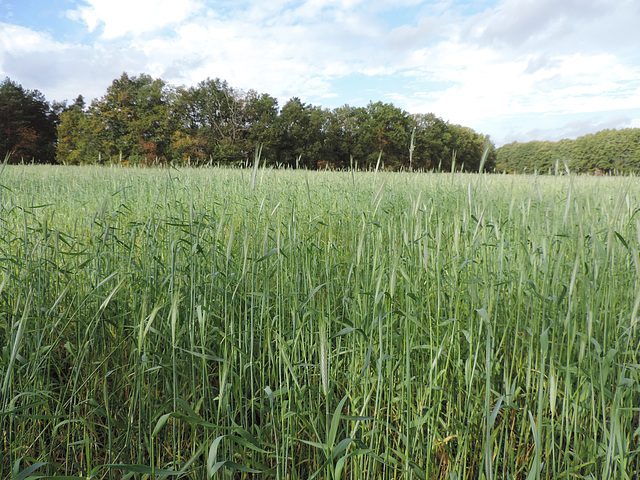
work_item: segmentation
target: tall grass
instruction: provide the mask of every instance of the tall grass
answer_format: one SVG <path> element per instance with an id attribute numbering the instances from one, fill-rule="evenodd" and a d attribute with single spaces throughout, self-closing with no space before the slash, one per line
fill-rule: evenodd
<path id="1" fill-rule="evenodd" d="M 640 301 L 640 190 L 637 179 L 394 173 L 259 171 L 257 161 L 252 173 L 235 170 L 156 170 L 7 166 L 0 177 L 0 470 L 0 477 L 37 475 L 84 478 L 215 478 L 447 479 L 630 478 L 640 469 L 640 354 L 638 321 Z"/>

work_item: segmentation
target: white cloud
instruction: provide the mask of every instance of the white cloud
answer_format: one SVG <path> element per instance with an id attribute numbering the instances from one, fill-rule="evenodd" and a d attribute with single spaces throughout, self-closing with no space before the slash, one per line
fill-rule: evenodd
<path id="1" fill-rule="evenodd" d="M 620 52 L 635 52 L 638 39 L 637 28 L 637 20 L 640 16 L 640 4 L 635 0 L 503 0 L 495 7 L 468 19 L 461 31 L 461 37 L 467 42 L 477 42 L 511 54 L 530 54 L 549 51 L 559 54 L 567 54 L 579 51 L 602 52 L 614 50 Z"/>
<path id="2" fill-rule="evenodd" d="M 225 15 L 211 10 L 175 28 L 171 37 L 157 37 L 152 40 L 141 37 L 133 40 L 133 44 L 148 56 L 147 72 L 172 82 L 193 84 L 208 77 L 222 77 L 241 89 L 254 88 L 284 99 L 291 96 L 312 97 L 330 94 L 331 79 L 357 72 L 365 72 L 371 75 L 384 71 L 393 71 L 387 66 L 377 64 L 375 43 L 382 37 L 382 30 L 361 15 L 342 16 L 340 10 L 331 9 L 312 19 L 306 19 L 307 13 L 281 5 L 280 16 L 270 2 L 252 4 L 245 10 Z M 339 2 L 324 2 L 313 7 L 333 6 Z"/>
<path id="3" fill-rule="evenodd" d="M 640 118 L 633 119 L 632 115 L 638 115 L 639 111 L 623 111 L 619 113 L 607 113 L 575 116 L 571 119 L 567 120 L 563 118 L 550 118 L 546 126 L 541 127 L 539 120 L 536 125 L 535 119 L 525 118 L 520 118 L 520 128 L 511 128 L 500 143 L 509 143 L 513 141 L 549 140 L 555 141 L 567 138 L 574 139 L 587 133 L 591 133 L 605 129 L 640 128 Z"/>
<path id="4" fill-rule="evenodd" d="M 177 85 L 194 84 L 211 76 L 225 79 L 234 87 L 269 93 L 283 101 L 294 95 L 314 103 L 334 102 L 324 106 L 391 99 L 399 106 L 414 112 L 432 112 L 448 120 L 480 129 L 490 125 L 493 136 L 508 136 L 508 123 L 490 119 L 538 118 L 542 124 L 550 117 L 578 112 L 585 114 L 640 107 L 640 63 L 637 48 L 640 4 L 635 0 L 510 0 L 469 2 L 404 0 L 391 4 L 386 0 L 217 0 L 187 0 L 179 2 L 164 0 L 86 0 L 69 14 L 83 30 L 86 45 L 74 45 L 27 28 L 0 23 L 0 72 L 32 79 L 47 96 L 56 99 L 102 95 L 109 84 L 125 70 L 132 74 L 147 73 Z M 584 123 L 584 129 L 600 123 Z"/>
<path id="5" fill-rule="evenodd" d="M 469 33 L 478 40 L 484 43 L 494 43 L 513 47 L 517 47 L 524 44 L 539 44 L 549 40 L 554 40 L 569 37 L 584 24 L 594 19 L 599 19 L 609 14 L 615 10 L 615 4 L 608 0 L 506 0 L 494 9 L 489 10 L 473 19 L 470 23 Z"/>
<path id="6" fill-rule="evenodd" d="M 12 52 L 18 53 L 18 52 L 45 51 L 52 49 L 55 43 L 49 34 L 34 31 L 24 27 L 0 22 L 0 56 Z"/>
<path id="7" fill-rule="evenodd" d="M 90 46 L 69 44 L 54 40 L 50 34 L 39 32 L 20 26 L 0 23 L 0 77 L 8 76 L 28 90 L 39 90 L 44 93 L 48 100 L 70 100 L 82 94 L 89 99 L 102 96 L 112 79 L 120 76 L 124 70 L 145 70 L 141 65 L 147 60 L 142 53 L 134 49 L 125 50 L 115 49 L 106 49 L 99 45 Z"/>
<path id="8" fill-rule="evenodd" d="M 88 4 L 66 12 L 70 18 L 84 22 L 91 33 L 102 25 L 104 26 L 103 37 L 107 39 L 114 39 L 128 34 L 137 35 L 162 29 L 167 26 L 179 24 L 200 10 L 201 6 L 195 0 L 84 0 Z"/>
<path id="9" fill-rule="evenodd" d="M 451 121 L 479 127 L 486 124 L 490 117 L 511 118 L 526 114 L 561 115 L 578 112 L 583 114 L 629 108 L 640 108 L 640 67 L 637 53 L 629 54 L 627 39 L 631 31 L 638 28 L 625 19 L 640 11 L 638 5 L 627 0 L 614 3 L 602 0 L 577 1 L 537 0 L 505 0 L 497 7 L 441 27 L 450 32 L 447 39 L 415 49 L 409 49 L 396 61 L 417 86 L 424 78 L 424 87 L 414 92 L 395 95 L 398 104 L 413 111 L 431 111 Z M 617 28 L 616 41 L 609 37 L 611 48 L 606 49 L 593 45 L 600 32 L 610 32 Z"/>
<path id="10" fill-rule="evenodd" d="M 579 114 L 587 118 L 598 116 L 596 112 L 608 112 L 617 110 L 640 109 L 640 67 L 621 64 L 617 56 L 612 54 L 585 54 L 533 56 L 529 55 L 508 56 L 492 48 L 468 45 L 458 42 L 443 42 L 433 47 L 424 49 L 414 56 L 410 61 L 429 66 L 422 69 L 407 69 L 407 75 L 419 78 L 427 78 L 436 85 L 443 85 L 433 90 L 424 90 L 410 94 L 395 93 L 394 103 L 413 112 L 433 112 L 452 122 L 470 126 L 484 133 L 491 133 L 496 141 L 503 143 L 516 135 L 508 133 L 513 127 L 514 122 L 522 122 L 524 128 L 516 130 L 520 138 L 530 138 L 532 130 L 529 125 L 549 123 L 550 116 L 560 117 Z M 601 124 L 597 122 L 586 122 L 576 125 L 585 129 L 584 133 Z M 575 131 L 556 125 L 565 136 Z M 506 119 L 502 123 L 496 119 Z"/>

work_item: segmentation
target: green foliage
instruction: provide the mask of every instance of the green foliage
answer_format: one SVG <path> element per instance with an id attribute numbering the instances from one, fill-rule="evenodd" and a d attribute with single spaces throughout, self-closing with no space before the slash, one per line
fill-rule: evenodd
<path id="1" fill-rule="evenodd" d="M 172 137 L 176 124 L 172 111 L 174 93 L 172 88 L 168 86 L 161 80 L 155 80 L 147 75 L 131 77 L 125 73 L 120 78 L 115 80 L 101 99 L 92 101 L 90 108 L 86 109 L 81 95 L 71 107 L 62 112 L 58 129 L 59 142 L 57 147 L 58 161 L 65 164 L 119 162 L 148 165 L 157 162 L 166 162 L 169 156 Z"/>
<path id="2" fill-rule="evenodd" d="M 57 127 L 58 143 L 56 149 L 56 156 L 59 163 L 70 165 L 76 165 L 90 163 L 98 163 L 104 143 L 103 136 L 103 129 L 95 117 L 87 113 L 83 97 L 79 96 L 71 106 L 63 110 L 60 114 L 60 122 Z"/>
<path id="3" fill-rule="evenodd" d="M 414 170 L 449 169 L 454 153 L 467 171 L 477 170 L 484 152 L 488 148 L 487 166 L 491 169 L 494 163 L 493 146 L 487 137 L 461 126 L 449 124 L 431 114 L 413 116 L 391 104 L 371 101 L 366 107 L 345 106 L 329 110 L 305 103 L 297 97 L 292 98 L 279 109 L 277 100 L 269 95 L 234 88 L 219 78 L 205 80 L 193 87 L 173 87 L 148 75 L 131 76 L 124 72 L 121 77 L 114 80 L 103 97 L 95 100 L 87 107 L 81 95 L 71 106 L 57 106 L 61 111 L 57 134 L 56 156 L 59 164 L 80 164 L 120 163 L 127 165 L 173 164 L 178 165 L 247 165 L 252 161 L 255 150 L 260 148 L 264 164 L 308 168 L 349 168 L 354 164 L 363 169 Z M 21 140 L 13 147 L 23 153 L 37 144 L 34 129 L 16 130 Z M 13 104 L 6 100 L 5 111 L 11 110 Z M 39 95 L 42 108 L 50 108 Z M 5 90 L 14 85 L 7 80 Z"/>
<path id="4" fill-rule="evenodd" d="M 253 151 L 261 146 L 269 148 L 271 144 L 271 140 L 273 136 L 272 130 L 277 119 L 279 112 L 277 100 L 268 94 L 260 94 L 253 90 L 249 90 L 243 97 L 243 120 L 248 127 L 248 133 L 245 146 L 243 150 L 248 152 Z M 245 156 L 249 154 L 244 153 Z"/>
<path id="5" fill-rule="evenodd" d="M 640 207 L 640 186 L 636 177 L 507 177 L 500 175 L 275 170 L 256 166 L 252 176 L 242 169 L 118 169 L 99 167 L 6 166 L 0 174 L 0 458 L 0 478 L 234 478 L 315 479 L 568 478 L 631 479 L 640 469 L 638 414 L 640 399 L 638 211 Z"/>
<path id="6" fill-rule="evenodd" d="M 411 132 L 411 126 L 408 113 L 392 105 L 379 102 L 371 102 L 365 109 L 364 121 L 360 128 L 361 134 L 360 142 L 363 144 L 361 161 L 369 168 L 374 167 L 381 151 L 384 164 L 395 171 L 401 168 L 408 168 L 409 146 L 409 139 Z"/>
<path id="7" fill-rule="evenodd" d="M 272 161 L 291 167 L 298 167 L 315 168 L 321 154 L 323 146 L 323 126 L 325 114 L 320 108 L 303 103 L 299 98 L 293 97 L 282 108 L 279 115 L 274 123 L 272 142 L 267 143 L 267 151 L 272 153 Z"/>
<path id="8" fill-rule="evenodd" d="M 247 133 L 242 111 L 243 107 L 240 92 L 230 87 L 226 81 L 207 79 L 194 87 L 178 90 L 179 96 L 176 110 L 179 122 L 183 127 L 184 133 L 198 139 L 206 157 L 212 157 L 222 164 L 237 162 L 242 155 L 242 143 L 240 139 Z"/>
<path id="9" fill-rule="evenodd" d="M 101 99 L 93 102 L 89 113 L 100 128 L 98 132 L 104 160 L 124 159 L 130 163 L 141 164 L 151 164 L 157 160 L 163 162 L 168 158 L 171 134 L 175 129 L 175 123 L 171 111 L 174 92 L 172 88 L 166 85 L 164 81 L 143 74 L 137 77 L 124 74 L 115 80 Z"/>
<path id="10" fill-rule="evenodd" d="M 573 172 L 597 174 L 636 173 L 640 171 L 640 129 L 623 129 L 621 130 L 605 130 L 592 134 L 585 135 L 574 140 L 567 139 L 556 142 L 544 141 L 538 141 L 523 143 L 514 142 L 501 147 L 496 151 L 497 159 L 497 169 L 515 172 L 523 171 L 545 173 L 555 173 L 557 169 L 564 172 L 565 166 Z"/>
<path id="11" fill-rule="evenodd" d="M 0 85 L 0 157 L 11 155 L 10 161 L 15 164 L 20 162 L 53 163 L 55 159 L 56 125 L 58 118 L 56 113 L 46 101 L 42 93 L 36 90 L 32 91 L 26 90 L 20 85 L 7 78 Z"/>
<path id="12" fill-rule="evenodd" d="M 320 166 L 327 166 L 333 168 L 345 169 L 350 167 L 351 159 L 361 159 L 367 156 L 367 151 L 360 140 L 362 125 L 364 124 L 366 113 L 365 109 L 361 107 L 352 107 L 348 105 L 344 105 L 328 112 L 326 117 L 324 129 L 326 133 L 326 139 L 324 143 L 324 153 L 322 162 Z"/>
<path id="13" fill-rule="evenodd" d="M 415 168 L 421 168 L 428 170 L 440 168 L 444 171 L 450 171 L 452 155 L 453 140 L 451 132 L 446 122 L 430 113 L 423 115 L 421 114 L 413 116 L 413 122 L 416 133 L 415 139 L 414 162 Z"/>

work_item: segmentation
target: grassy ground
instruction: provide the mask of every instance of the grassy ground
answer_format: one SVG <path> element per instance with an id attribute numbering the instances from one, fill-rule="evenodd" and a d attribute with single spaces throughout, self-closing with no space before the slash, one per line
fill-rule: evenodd
<path id="1" fill-rule="evenodd" d="M 38 475 L 80 478 L 207 478 L 446 479 L 631 478 L 640 468 L 640 180 L 633 178 L 373 173 L 203 169 L 175 170 L 6 166 L 0 178 L 0 477 Z"/>

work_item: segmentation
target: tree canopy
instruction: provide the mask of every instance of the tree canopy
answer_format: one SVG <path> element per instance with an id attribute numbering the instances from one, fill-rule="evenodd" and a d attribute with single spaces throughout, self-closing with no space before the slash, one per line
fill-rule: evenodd
<path id="1" fill-rule="evenodd" d="M 32 161 L 44 163 L 51 163 L 55 161 L 56 127 L 58 120 L 57 114 L 53 107 L 46 101 L 43 94 L 36 90 L 26 90 L 20 85 L 7 78 L 0 85 L 0 154 L 3 158 L 9 154 L 14 161 Z"/>
<path id="2" fill-rule="evenodd" d="M 496 164 L 496 169 L 514 172 L 535 171 L 542 173 L 554 173 L 559 170 L 564 171 L 565 167 L 576 173 L 599 173 L 604 174 L 640 172 L 640 129 L 627 129 L 615 130 L 607 129 L 572 140 L 566 139 L 554 142 L 548 141 L 535 141 L 523 143 L 515 142 L 502 146 L 496 150 L 497 159 Z"/>
<path id="3" fill-rule="evenodd" d="M 450 124 L 432 114 L 412 115 L 390 103 L 371 102 L 365 107 L 342 106 L 332 110 L 306 103 L 297 97 L 291 98 L 280 108 L 276 99 L 268 94 L 234 88 L 224 80 L 209 78 L 191 87 L 175 87 L 145 74 L 134 76 L 124 73 L 114 80 L 102 97 L 87 104 L 81 95 L 70 105 L 49 106 L 40 93 L 26 91 L 8 79 L 3 84 L 0 97 L 0 120 L 4 135 L 0 144 L 5 153 L 13 152 L 14 159 L 34 159 L 41 162 L 72 164 L 90 163 L 224 165 L 244 164 L 252 161 L 256 150 L 260 150 L 262 160 L 273 165 L 310 168 L 346 168 L 353 164 L 363 168 L 373 168 L 379 161 L 387 169 L 450 169 L 455 151 L 457 169 L 477 170 L 483 153 L 488 147 L 489 153 L 485 168 L 492 169 L 495 161 L 494 148 L 488 137 L 463 126 Z M 18 100 L 37 104 L 42 117 L 39 124 L 14 107 Z"/>

